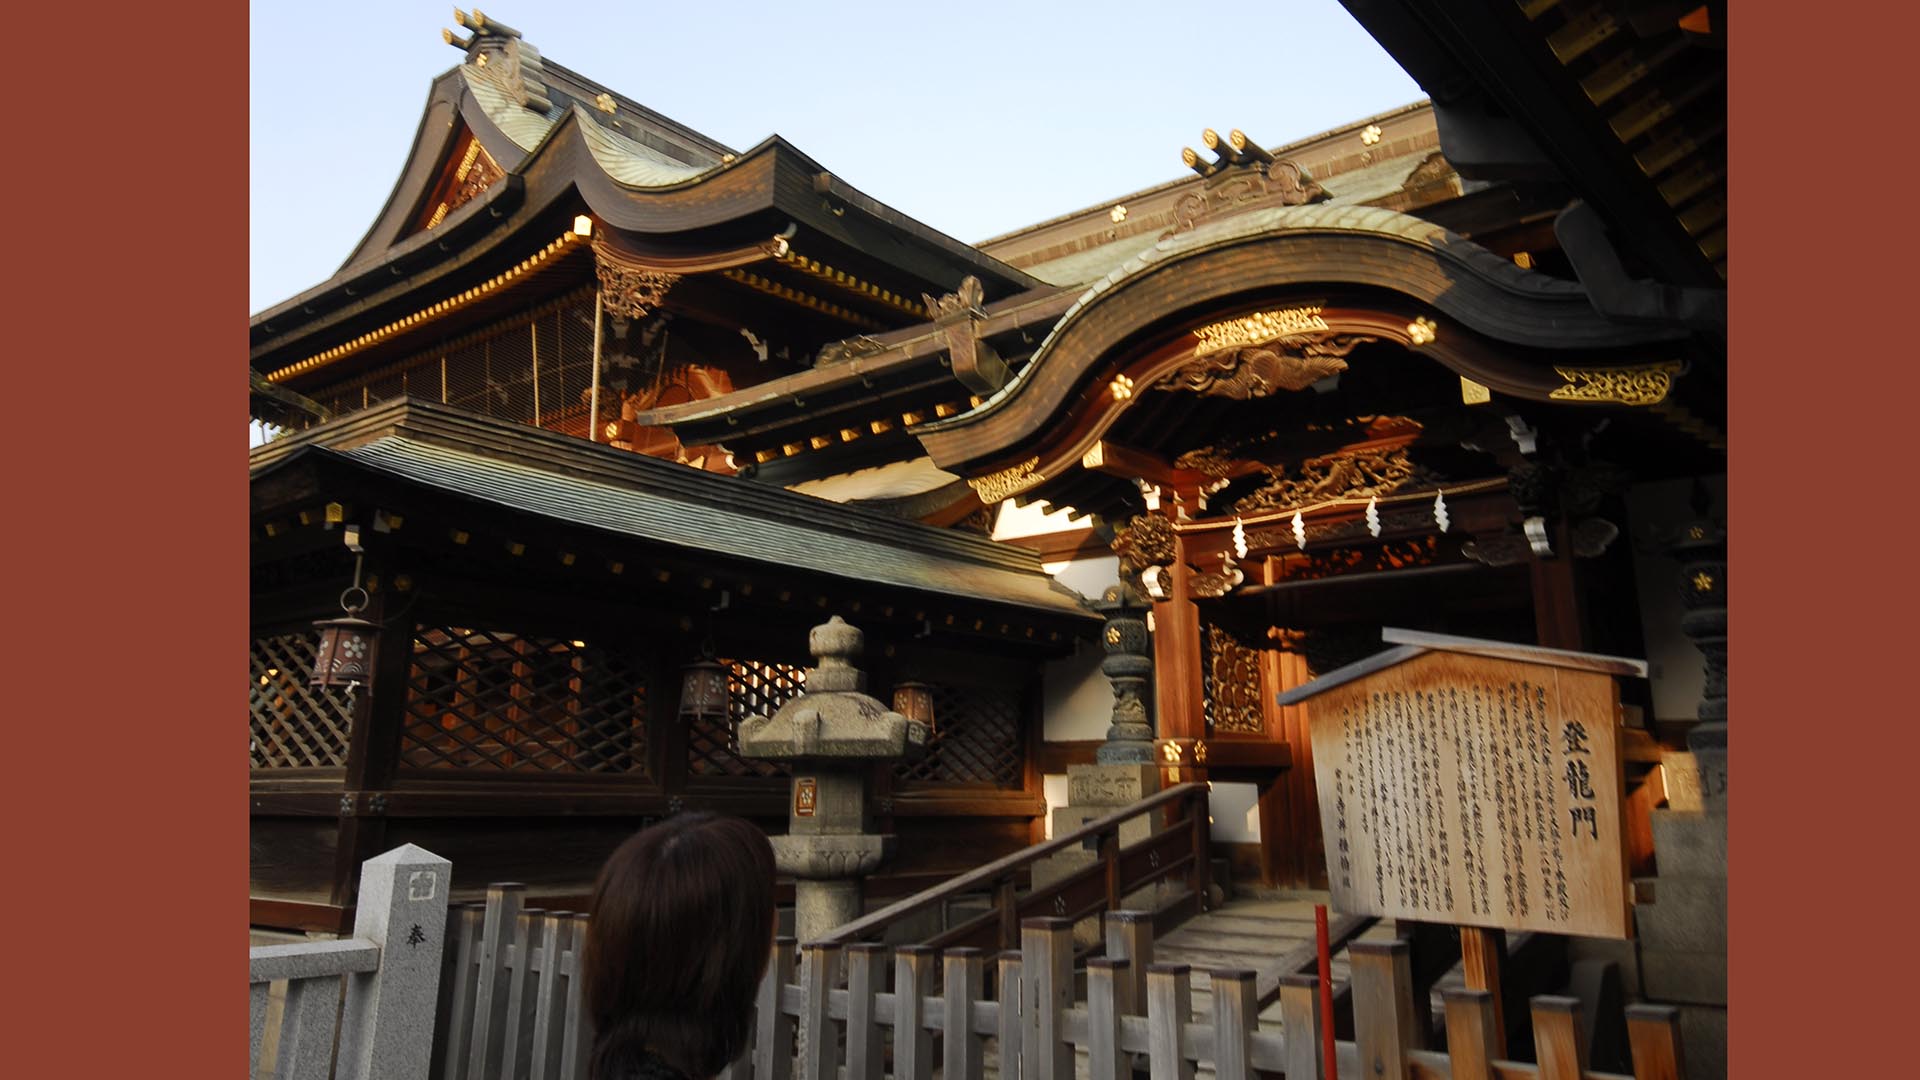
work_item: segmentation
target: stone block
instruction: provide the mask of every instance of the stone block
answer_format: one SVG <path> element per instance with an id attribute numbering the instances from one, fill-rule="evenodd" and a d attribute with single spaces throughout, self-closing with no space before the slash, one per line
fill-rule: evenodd
<path id="1" fill-rule="evenodd" d="M 1637 935 L 1645 947 L 1724 953 L 1727 946 L 1727 879 L 1674 877 L 1660 877 L 1652 902 L 1635 904 Z"/>
<path id="2" fill-rule="evenodd" d="M 1669 810 L 1698 813 L 1705 812 L 1697 761 L 1692 753 L 1687 751 L 1668 751 L 1662 754 L 1662 769 Z"/>
<path id="3" fill-rule="evenodd" d="M 1680 1038 L 1688 1080 L 1725 1080 L 1728 1075 L 1727 1050 L 1728 1037 L 1726 1008 L 1717 1006 L 1681 1005 L 1680 1010 Z"/>
<path id="4" fill-rule="evenodd" d="M 1160 791 L 1159 770 L 1155 765 L 1070 765 L 1068 769 L 1069 787 L 1068 805 L 1113 808 L 1128 806 Z"/>
<path id="5" fill-rule="evenodd" d="M 1075 849 L 1070 849 L 1036 861 L 1032 866 L 1031 875 L 1033 890 L 1044 888 L 1097 861 L 1097 856 L 1093 853 Z"/>
<path id="6" fill-rule="evenodd" d="M 1727 957 L 1725 952 L 1685 951 L 1643 946 L 1640 963 L 1644 993 L 1648 999 L 1664 1002 L 1725 1006 L 1727 995 Z"/>
<path id="7" fill-rule="evenodd" d="M 1708 814 L 1725 815 L 1727 811 L 1727 750 L 1723 747 L 1711 749 L 1695 749 L 1694 755 L 1698 765 L 1701 791 L 1702 809 Z"/>
<path id="8" fill-rule="evenodd" d="M 1057 838 L 1080 828 L 1089 822 L 1107 816 L 1113 812 L 1112 807 L 1070 805 L 1053 808 L 1051 813 L 1052 835 Z M 1156 814 L 1150 813 L 1122 823 L 1119 833 L 1121 847 L 1125 847 L 1147 838 L 1161 831 L 1163 827 Z"/>
<path id="9" fill-rule="evenodd" d="M 1660 877 L 1718 877 L 1724 879 L 1727 873 L 1727 820 L 1725 816 L 1669 809 L 1652 811 L 1651 818 L 1654 849 Z"/>

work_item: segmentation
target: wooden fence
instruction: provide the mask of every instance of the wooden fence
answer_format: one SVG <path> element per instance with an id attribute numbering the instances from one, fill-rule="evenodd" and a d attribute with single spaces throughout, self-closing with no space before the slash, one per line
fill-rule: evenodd
<path id="1" fill-rule="evenodd" d="M 1445 1051 L 1427 1049 L 1423 1011 L 1416 1010 L 1406 941 L 1351 944 L 1356 1040 L 1336 1043 L 1337 1073 L 1328 1072 L 1322 1059 L 1316 978 L 1296 975 L 1282 982 L 1278 1028 L 1260 1020 L 1251 970 L 1209 971 L 1210 1018 L 1196 1022 L 1189 966 L 1153 963 L 1150 919 L 1107 919 L 1107 955 L 1086 962 L 1084 1001 L 1077 992 L 1071 918 L 1024 919 L 1020 948 L 989 959 L 980 949 L 817 942 L 802 947 L 797 964 L 792 940 L 778 940 L 758 997 L 751 1047 L 724 1073 L 724 1080 L 832 1079 L 844 1067 L 846 1080 L 929 1080 L 937 1068 L 947 1080 L 981 1080 L 990 1059 L 1004 1079 L 1068 1080 L 1076 1075 L 1076 1051 L 1084 1050 L 1091 1080 L 1131 1080 L 1140 1064 L 1152 1080 L 1192 1080 L 1198 1067 L 1210 1068 L 1220 1080 L 1251 1080 L 1256 1072 L 1289 1078 L 1358 1077 L 1410 1080 L 1628 1080 L 1623 1076 L 1586 1070 L 1576 999 L 1544 996 L 1531 999 L 1538 1064 L 1494 1059 L 1494 1002 L 1484 990 L 1445 993 Z M 1635 1072 L 1639 1080 L 1681 1079 L 1677 1010 L 1666 1006 L 1632 1006 L 1627 1013 Z"/>
<path id="2" fill-rule="evenodd" d="M 450 915 L 436 1022 L 433 1033 L 430 1075 L 438 1080 L 584 1080 L 593 1037 L 582 998 L 579 955 L 586 936 L 586 914 L 524 907 L 522 884 L 504 883 L 490 886 L 484 903 L 462 904 Z"/>
<path id="3" fill-rule="evenodd" d="M 287 1080 L 426 1080 L 427 1044 L 420 1036 L 433 1025 L 436 987 L 439 982 L 450 872 L 448 861 L 409 844 L 364 863 L 353 939 L 258 947 L 250 949 L 250 1076 Z"/>
<path id="4" fill-rule="evenodd" d="M 1133 1080 L 1139 1067 L 1153 1080 L 1193 1080 L 1197 1068 L 1211 1069 L 1220 1080 L 1324 1077 L 1318 984 L 1310 975 L 1282 980 L 1279 1024 L 1260 1019 L 1252 970 L 1209 970 L 1210 1014 L 1196 1019 L 1189 966 L 1153 962 L 1153 920 L 1140 912 L 1116 912 L 1104 919 L 1104 952 L 1076 972 L 1072 918 L 1028 918 L 1021 923 L 1020 948 L 991 955 L 983 949 L 853 943 L 776 941 L 758 995 L 749 1046 L 721 1080 L 808 1080 L 839 1075 L 856 1080 L 980 1080 L 990 1069 L 1006 1080 Z M 574 974 L 586 916 L 524 909 L 519 885 L 496 885 L 485 904 L 465 905 L 451 918 L 431 1075 L 438 1080 L 581 1080 L 592 1039 Z M 1414 1080 L 1628 1080 L 1624 1076 L 1587 1070 L 1576 999 L 1544 996 L 1531 999 L 1538 1064 L 1497 1060 L 1494 1002 L 1486 991 L 1446 990 L 1443 1028 L 1428 1032 L 1428 1010 L 1417 1006 L 1407 941 L 1350 944 L 1355 1040 L 1335 1043 L 1339 1076 Z M 1632 1006 L 1627 1014 L 1636 1079 L 1681 1080 L 1677 1011 L 1665 1006 Z M 1445 1051 L 1427 1046 L 1444 1032 Z"/>

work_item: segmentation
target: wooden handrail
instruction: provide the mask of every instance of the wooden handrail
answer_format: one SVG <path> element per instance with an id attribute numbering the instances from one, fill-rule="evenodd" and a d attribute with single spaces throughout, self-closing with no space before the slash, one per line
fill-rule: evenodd
<path id="1" fill-rule="evenodd" d="M 1046 842 L 1018 851 L 845 924 L 819 939 L 819 944 L 847 944 L 883 930 L 890 923 L 965 893 L 983 891 L 1007 880 L 1034 862 L 1077 846 L 1094 837 L 1117 836 L 1122 823 L 1179 802 L 1197 798 L 1202 804 L 1193 811 L 1200 823 L 1206 820 L 1205 800 L 1208 788 L 1202 783 L 1180 783 Z M 1203 862 L 1206 853 L 1198 853 Z M 996 896 L 996 909 L 1001 901 Z"/>

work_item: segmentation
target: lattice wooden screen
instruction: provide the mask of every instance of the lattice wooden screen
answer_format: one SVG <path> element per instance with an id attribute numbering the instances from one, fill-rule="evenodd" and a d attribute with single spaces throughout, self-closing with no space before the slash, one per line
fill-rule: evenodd
<path id="1" fill-rule="evenodd" d="M 317 634 L 306 632 L 254 639 L 250 652 L 250 764 L 256 769 L 344 766 L 346 759 L 352 712 L 351 698 L 345 692 L 311 689 L 307 684 L 317 649 Z"/>
<path id="2" fill-rule="evenodd" d="M 314 390 L 310 396 L 338 416 L 403 396 L 436 400 L 485 415 L 526 423 L 583 437 L 587 434 L 589 400 L 593 374 L 594 306 L 590 291 L 581 291 L 516 315 L 362 375 Z M 303 414 L 286 419 L 295 428 L 310 427 L 316 418 Z"/>
<path id="3" fill-rule="evenodd" d="M 646 775 L 646 680 L 620 653 L 582 642 L 455 627 L 420 627 L 415 632 L 401 751 L 402 763 L 409 768 Z"/>
<path id="4" fill-rule="evenodd" d="M 1004 788 L 1019 788 L 1024 783 L 1024 747 L 1021 696 L 1013 691 L 990 687 L 937 685 L 933 688 L 935 727 L 926 758 L 896 766 L 895 776 L 902 781 L 941 783 L 986 784 Z"/>
<path id="5" fill-rule="evenodd" d="M 1261 697 L 1260 652 L 1237 642 L 1230 634 L 1214 626 L 1203 626 L 1204 656 L 1202 667 L 1203 712 L 1208 732 L 1256 735 L 1265 734 L 1265 716 Z"/>
<path id="6" fill-rule="evenodd" d="M 729 671 L 729 711 L 726 719 L 697 720 L 688 727 L 688 773 L 698 776 L 778 777 L 791 775 L 787 764 L 742 758 L 738 753 L 738 727 L 748 716 L 771 716 L 783 703 L 805 691 L 805 669 L 795 665 L 761 661 L 721 659 Z"/>

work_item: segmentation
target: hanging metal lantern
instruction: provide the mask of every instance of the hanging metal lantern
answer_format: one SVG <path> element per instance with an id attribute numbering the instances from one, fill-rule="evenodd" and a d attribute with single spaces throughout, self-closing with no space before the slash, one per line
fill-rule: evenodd
<path id="1" fill-rule="evenodd" d="M 310 683 L 315 688 L 344 688 L 351 690 L 370 684 L 378 625 L 360 617 L 358 613 L 366 608 L 368 597 L 366 591 L 356 584 L 341 595 L 341 602 L 346 616 L 315 622 L 320 638 Z M 351 601 L 357 594 L 358 603 Z"/>
<path id="2" fill-rule="evenodd" d="M 933 689 L 929 684 L 916 681 L 904 681 L 895 685 L 892 706 L 892 710 L 910 720 L 924 724 L 930 733 L 937 731 L 934 712 Z"/>
<path id="3" fill-rule="evenodd" d="M 684 667 L 678 715 L 683 720 L 724 716 L 729 710 L 728 668 L 715 660 L 710 651 L 704 651 L 702 656 Z"/>

